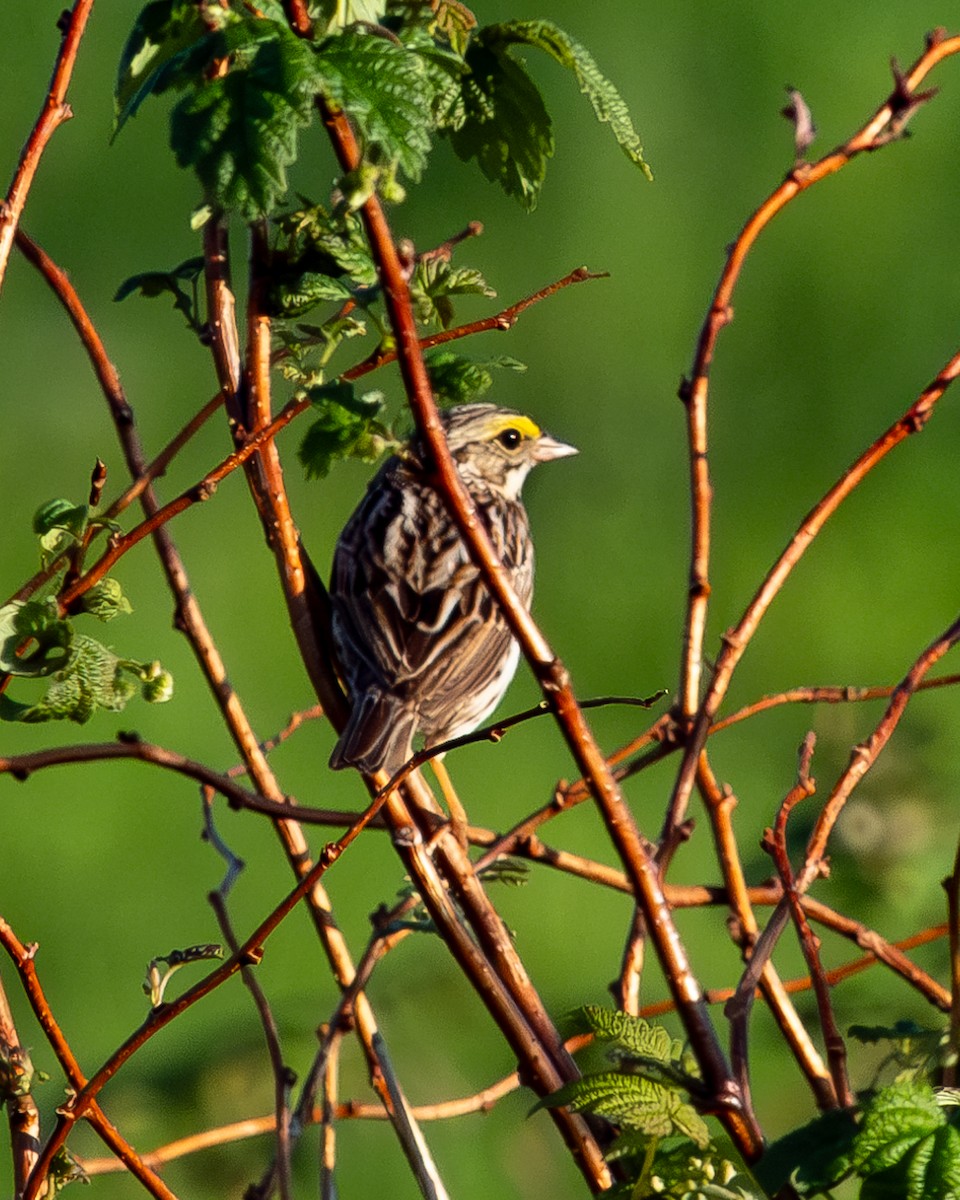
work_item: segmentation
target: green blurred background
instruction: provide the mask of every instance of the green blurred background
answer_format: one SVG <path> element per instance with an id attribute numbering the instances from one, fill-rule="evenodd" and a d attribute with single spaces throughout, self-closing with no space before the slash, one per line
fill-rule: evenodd
<path id="1" fill-rule="evenodd" d="M 688 505 L 683 412 L 675 396 L 730 240 L 794 159 L 784 85 L 800 87 L 821 130 L 814 155 L 847 138 L 889 93 L 891 55 L 908 64 L 949 11 L 940 4 L 580 4 L 493 0 L 477 8 L 481 21 L 549 16 L 587 46 L 630 104 L 657 178 L 650 186 L 631 168 L 565 72 L 532 53 L 527 57 L 555 118 L 558 146 L 537 213 L 528 217 L 442 145 L 393 226 L 425 249 L 479 218 L 487 231 L 459 256 L 485 270 L 500 299 L 461 305 L 462 319 L 491 312 L 584 264 L 612 278 L 573 288 L 526 313 L 511 334 L 486 335 L 463 349 L 477 358 L 507 353 L 530 365 L 525 375 L 502 372 L 494 398 L 529 411 L 582 454 L 537 473 L 526 492 L 539 554 L 537 614 L 584 696 L 675 689 L 687 575 Z M 767 232 L 748 263 L 712 374 L 711 432 L 715 528 L 709 655 L 805 512 L 865 446 L 903 410 L 958 346 L 958 61 L 934 73 L 943 93 L 914 119 L 911 138 L 864 158 L 799 199 Z M 205 894 L 220 881 L 223 864 L 200 839 L 200 805 L 192 785 L 140 765 L 110 764 L 0 780 L 1 911 L 23 939 L 40 942 L 38 968 L 57 1017 L 88 1074 L 145 1015 L 140 979 L 152 955 L 219 937 Z M 199 252 L 187 220 L 199 194 L 166 150 L 166 102 L 154 102 L 109 146 L 114 68 L 137 5 L 101 0 L 93 14 L 69 97 L 77 117 L 57 132 L 41 164 L 22 226 L 68 270 L 119 368 L 149 453 L 157 451 L 216 389 L 209 360 L 165 301 L 111 301 L 119 282 L 135 272 L 167 268 Z M 727 708 L 794 685 L 892 683 L 956 613 L 960 426 L 950 392 L 925 433 L 897 449 L 842 509 L 779 596 L 739 669 Z M 109 465 L 111 496 L 126 482 L 113 430 L 89 367 L 58 306 L 30 268 L 14 255 L 0 304 L 2 594 L 11 593 L 37 565 L 29 517 L 50 496 L 84 499 L 96 455 Z M 954 858 L 959 697 L 948 689 L 918 697 L 887 753 L 857 793 L 832 844 L 834 873 L 815 893 L 896 938 L 944 918 L 940 882 Z M 199 599 L 257 731 L 266 738 L 313 698 L 295 654 L 269 557 L 239 474 L 173 526 Z M 253 1007 L 235 980 L 151 1042 L 102 1095 L 106 1110 L 139 1149 L 271 1108 L 272 1084 Z M 409 1096 L 419 1104 L 475 1092 L 514 1067 L 506 1047 L 436 939 L 410 938 L 379 968 L 369 991 Z M 162 660 L 178 680 L 173 703 L 99 716 L 87 727 L 3 727 L 4 754 L 78 739 L 109 740 L 120 727 L 225 769 L 236 757 L 182 638 L 171 630 L 171 602 L 146 543 L 118 571 L 137 612 L 106 631 L 118 653 Z M 631 914 L 627 900 L 537 869 L 526 888 L 496 896 L 551 1012 L 606 999 Z M 753 882 L 770 873 L 757 841 L 794 776 L 796 745 L 815 727 L 821 798 L 883 708 L 781 709 L 715 739 L 713 765 L 741 800 L 735 817 Z M 546 1115 L 526 1120 L 528 1092 L 487 1113 L 426 1129 L 452 1196 L 576 1196 L 583 1189 Z M 544 800 L 573 763 L 546 720 L 489 747 L 467 749 L 450 762 L 474 821 L 501 829 Z M 337 997 L 306 916 L 297 912 L 271 940 L 260 974 L 280 1024 L 287 1062 L 302 1075 Z M 9 179 L 42 100 L 56 50 L 59 0 L 9 6 L 0 54 L 2 179 Z M 369 934 L 368 914 L 402 887 L 402 872 L 384 837 L 369 835 L 328 876 L 337 917 L 358 957 Z M 287 869 L 264 821 L 219 809 L 219 831 L 248 864 L 230 899 L 237 929 L 250 930 L 290 886 Z M 338 530 L 363 488 L 368 469 L 343 466 L 323 485 L 305 481 L 293 455 L 300 431 L 281 437 L 298 523 L 324 571 Z M 387 1126 L 347 1121 L 340 1126 L 339 1194 L 413 1197 L 417 1192 Z M 358 779 L 326 770 L 331 730 L 312 723 L 274 755 L 283 786 L 304 803 L 351 808 L 363 803 Z M 172 1164 L 164 1175 L 181 1196 L 239 1196 L 272 1151 L 262 1139 Z M 773 1059 L 770 1022 L 757 1011 L 753 1046 L 758 1068 L 755 1098 L 766 1129 L 775 1136 L 812 1111 L 791 1064 Z M 840 1026 L 931 1015 L 906 987 L 873 970 L 835 992 Z M 718 912 L 680 916 L 703 985 L 730 985 L 738 969 Z M 197 479 L 230 448 L 216 419 L 179 459 L 160 488 L 167 498 Z M 613 861 L 596 815 L 585 805 L 548 828 L 553 843 Z M 628 784 L 643 829 L 655 835 L 674 773 L 669 762 Z M 294 184 L 322 198 L 335 172 L 317 129 L 310 131 Z M 704 819 L 674 865 L 675 881 L 718 881 Z M 2 974 L 36 1065 L 60 1075 L 6 964 Z M 595 715 L 598 738 L 611 750 L 641 727 L 636 712 L 609 709 Z M 344 1063 L 342 1096 L 369 1097 L 362 1064 L 352 1046 Z M 313 1194 L 316 1142 L 308 1133 L 298 1155 L 299 1194 Z M 95 1181 L 104 1198 L 140 1194 L 128 1176 Z M 537 694 L 521 670 L 505 707 L 519 710 Z M 945 980 L 946 949 L 938 944 L 917 957 Z M 803 972 L 787 938 L 776 959 L 786 976 Z M 829 964 L 853 957 L 853 947 L 826 939 Z M 78 1130 L 74 1149 L 99 1154 L 93 1135 Z M 62 1095 L 53 1081 L 40 1092 L 49 1114 Z M 867 1082 L 870 1064 L 854 1054 L 854 1083 Z M 643 1000 L 665 994 L 651 968 Z M 400 397 L 393 373 L 376 383 Z"/>

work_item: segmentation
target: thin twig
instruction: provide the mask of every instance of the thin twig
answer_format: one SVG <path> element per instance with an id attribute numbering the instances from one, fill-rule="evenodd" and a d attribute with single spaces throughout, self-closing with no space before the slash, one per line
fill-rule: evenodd
<path id="1" fill-rule="evenodd" d="M 143 1155 L 144 1162 L 152 1167 L 211 1148 L 275 1132 L 275 1117 L 271 1114 L 204 1130 L 166 1144 Z M 415 1106 L 412 1111 L 418 1121 L 440 1121 L 490 1111 L 499 1100 L 521 1087 L 518 1074 L 514 1072 L 472 1095 Z M 385 1120 L 389 1117 L 383 1106 L 347 1099 L 335 1105 L 331 1116 L 337 1120 Z M 823 972 L 827 982 L 833 987 L 878 963 L 876 956 L 869 953 Z M 116 1172 L 125 1168 L 114 1157 L 79 1159 L 85 1172 L 91 1176 Z M 895 943 L 896 950 L 908 949 L 947 935 L 946 923 Z M 676 888 L 677 892 L 688 892 L 691 903 L 726 902 L 722 889 Z M 648 1020 L 676 1011 L 673 1000 L 667 999 L 643 1006 L 638 1014 Z M 776 904 L 782 893 L 779 886 L 751 889 L 751 898 L 754 903 Z M 812 985 L 810 975 L 784 980 L 783 989 L 792 994 L 809 991 Z M 715 1005 L 727 1002 L 733 996 L 733 989 L 708 989 L 708 1002 Z M 323 1107 L 317 1106 L 296 1116 L 306 1124 L 323 1122 Z M 802 900 L 807 911 L 817 904 L 805 896 Z M 568 1040 L 567 1047 L 574 1050 L 581 1038 Z M 329 1028 L 324 1031 L 324 1037 L 332 1036 Z"/>
<path id="2" fill-rule="evenodd" d="M 274 1115 L 276 1139 L 275 1161 L 277 1165 L 276 1180 L 281 1200 L 290 1200 L 292 1193 L 291 1168 L 290 1114 L 289 1093 L 294 1080 L 293 1071 L 284 1063 L 278 1028 L 268 1000 L 250 964 L 244 962 L 241 966 L 241 978 L 252 996 L 264 1034 L 274 1079 L 275 1105 Z M 240 955 L 240 946 L 232 925 L 224 895 L 215 890 L 209 897 L 222 933 L 233 955 Z M 257 1194 L 255 1189 L 245 1193 L 250 1200 L 256 1200 Z"/>
<path id="3" fill-rule="evenodd" d="M 73 115 L 66 101 L 66 94 L 70 83 L 81 41 L 94 0 L 77 0 L 71 11 L 61 16 L 60 26 L 62 38 L 53 74 L 41 113 L 22 151 L 18 165 L 5 199 L 0 206 L 0 289 L 3 282 L 17 226 L 44 149 L 57 128 Z"/>
<path id="4" fill-rule="evenodd" d="M 842 169 L 856 156 L 881 144 L 895 117 L 931 69 L 949 55 L 960 52 L 960 37 L 947 39 L 941 36 L 930 39 L 922 56 L 906 75 L 897 80 L 893 93 L 864 126 L 844 144 L 814 164 L 795 164 L 785 179 L 752 214 L 731 247 L 700 333 L 689 381 L 682 383 L 681 397 L 687 407 L 693 525 L 689 592 L 679 710 L 689 720 L 699 708 L 699 686 L 709 592 L 710 514 L 711 491 L 707 451 L 707 407 L 709 372 L 720 332 L 733 319 L 732 298 L 747 256 L 762 231 L 787 204 L 820 180 Z M 693 758 L 700 752 L 697 745 Z"/>
<path id="5" fill-rule="evenodd" d="M 14 964 L 31 1008 L 62 1068 L 72 1092 L 76 1092 L 86 1086 L 87 1082 L 45 996 L 34 962 L 37 945 L 25 946 L 5 920 L 0 916 L 0 943 Z M 106 1116 L 94 1096 L 83 1115 L 123 1167 L 133 1175 L 156 1200 L 176 1200 L 175 1195 L 147 1165 Z M 52 1136 L 39 1154 L 35 1154 L 31 1171 L 23 1185 L 23 1200 L 33 1200 L 46 1189 L 50 1162 L 57 1147 L 48 1156 L 47 1149 L 53 1141 Z"/>
<path id="6" fill-rule="evenodd" d="M 810 770 L 816 739 L 812 732 L 806 736 L 800 752 L 797 782 L 784 799 L 778 811 L 774 827 L 764 841 L 764 846 L 772 854 L 812 980 L 835 1093 L 835 1105 L 844 1108 L 852 1107 L 853 1101 L 846 1064 L 846 1047 L 837 1025 L 819 952 L 820 943 L 810 926 L 796 890 L 794 876 L 787 847 L 787 825 L 790 813 L 797 804 L 815 794 L 816 786 Z"/>
<path id="7" fill-rule="evenodd" d="M 752 905 L 732 821 L 736 800 L 731 790 L 718 784 L 706 756 L 702 754 L 698 769 L 698 786 L 707 808 L 717 856 L 730 899 L 731 912 L 736 917 L 735 938 L 745 959 L 751 955 L 759 933 L 759 927 Z M 772 962 L 767 961 L 760 972 L 758 986 L 781 1032 L 810 1086 L 818 1105 L 822 1108 L 833 1104 L 835 1092 L 829 1072 L 793 1004 Z"/>
<path id="8" fill-rule="evenodd" d="M 797 878 L 797 890 L 804 893 L 821 872 L 830 834 L 850 794 L 870 769 L 888 742 L 904 713 L 909 702 L 926 674 L 960 639 L 960 617 L 923 651 L 893 693 L 883 716 L 868 739 L 853 749 L 848 766 L 839 778 L 817 820 L 808 840 L 804 866 Z"/>
<path id="9" fill-rule="evenodd" d="M 802 556 L 833 513 L 882 458 L 909 436 L 923 430 L 937 402 L 960 373 L 960 355 L 958 351 L 899 420 L 893 423 L 847 470 L 803 520 L 791 540 L 767 575 L 735 628 L 725 633 L 723 649 L 717 660 L 712 679 L 685 747 L 664 828 L 684 817 L 696 773 L 698 758 L 730 683 L 733 673 L 769 606 Z"/>
<path id="10" fill-rule="evenodd" d="M 71 1074 L 76 1076 L 76 1092 L 58 1111 L 58 1123 L 43 1148 L 24 1195 L 24 1200 L 37 1200 L 53 1158 L 63 1146 L 77 1119 L 88 1118 L 96 1106 L 98 1093 L 129 1059 L 168 1024 L 226 981 L 243 967 L 261 961 L 263 944 L 279 925 L 311 890 L 330 866 L 323 856 L 286 897 L 269 914 L 231 957 L 176 999 L 152 1009 L 144 1022 L 109 1057 L 92 1077 L 84 1079 L 76 1066 Z M 33 984 L 32 959 L 21 946 L 16 953 L 10 950 L 9 928 L 0 917 L 0 938 L 20 971 L 26 988 Z M 64 1041 L 58 1055 L 62 1063 L 73 1060 Z M 175 1200 L 165 1187 L 154 1194 Z M 44 1001 L 38 1015 L 50 1012 Z M 60 1056 L 64 1053 L 70 1054 L 68 1061 Z"/>

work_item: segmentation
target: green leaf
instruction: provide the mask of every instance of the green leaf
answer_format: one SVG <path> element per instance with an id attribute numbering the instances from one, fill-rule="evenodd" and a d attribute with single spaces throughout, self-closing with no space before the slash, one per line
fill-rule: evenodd
<path id="1" fill-rule="evenodd" d="M 304 207 L 278 216 L 275 220 L 278 236 L 274 254 L 279 285 L 296 294 L 300 277 L 305 274 L 316 274 L 339 280 L 345 276 L 345 284 L 354 289 L 373 288 L 377 283 L 377 274 L 359 218 L 345 211 L 334 217 L 323 206 L 308 204 Z"/>
<path id="2" fill-rule="evenodd" d="M 141 11 L 122 51 L 114 94 L 115 110 L 113 137 L 128 119 L 135 115 L 144 99 L 153 92 L 158 94 L 171 84 L 186 56 L 211 30 L 210 22 L 218 18 L 227 21 L 227 11 L 210 4 L 205 19 L 198 6 L 188 0 L 156 0 Z"/>
<path id="3" fill-rule="evenodd" d="M 532 1110 L 565 1106 L 577 1111 L 596 1113 L 629 1128 L 638 1129 L 651 1136 L 663 1137 L 676 1133 L 684 1134 L 702 1148 L 709 1143 L 709 1133 L 703 1120 L 675 1089 L 644 1077 L 616 1072 L 596 1072 L 570 1082 L 539 1102 Z"/>
<path id="4" fill-rule="evenodd" d="M 316 87 L 312 46 L 271 21 L 256 21 L 261 39 L 224 74 L 198 83 L 174 108 L 171 118 L 171 143 L 179 165 L 195 169 L 204 189 L 207 202 L 239 213 L 249 221 L 272 211 L 287 189 L 286 167 L 296 159 L 299 129 L 310 120 Z"/>
<path id="5" fill-rule="evenodd" d="M 197 334 L 202 333 L 203 323 L 200 318 L 197 282 L 203 272 L 204 262 L 202 256 L 186 260 L 170 272 L 146 272 L 129 277 L 120 286 L 114 296 L 114 302 L 120 302 L 136 292 L 146 298 L 154 298 L 168 294 L 172 295 L 175 309 L 183 314 L 189 327 Z M 189 291 L 181 285 L 184 280 L 190 285 Z"/>
<path id="6" fill-rule="evenodd" d="M 372 392 L 357 397 L 352 384 L 336 381 L 329 384 L 309 389 L 308 394 L 318 415 L 307 431 L 297 453 L 309 477 L 326 477 L 335 461 L 351 457 L 373 462 L 387 449 L 395 447 L 396 441 L 378 419 L 386 403 L 382 393 Z"/>
<path id="7" fill-rule="evenodd" d="M 327 364 L 339 345 L 345 340 L 366 334 L 366 325 L 351 316 L 335 315 L 322 325 L 298 323 L 292 331 L 281 320 L 274 323 L 275 335 L 287 352 L 279 359 L 278 366 L 283 376 L 305 390 L 325 386 Z"/>
<path id="8" fill-rule="evenodd" d="M 852 1145 L 859 1129 L 853 1113 L 847 1110 L 834 1110 L 822 1114 L 810 1123 L 789 1133 L 768 1147 L 759 1163 L 754 1168 L 755 1175 L 766 1191 L 772 1195 L 779 1193 L 789 1182 L 800 1196 L 815 1195 L 838 1183 L 852 1171 Z"/>
<path id="9" fill-rule="evenodd" d="M 364 145 L 366 157 L 372 162 L 396 163 L 412 179 L 419 180 L 430 148 L 432 90 L 421 56 L 383 38 L 348 32 L 322 42 L 318 53 L 316 66 L 325 94 L 355 122 Z"/>
<path id="10" fill-rule="evenodd" d="M 461 106 L 449 122 L 455 126 L 449 134 L 454 151 L 465 161 L 475 159 L 484 175 L 531 212 L 535 208 L 546 171 L 547 160 L 555 153 L 552 124 L 539 91 L 522 65 L 512 58 L 505 44 L 487 45 L 483 40 L 474 40 L 467 51 L 466 60 L 470 73 L 463 81 Z"/>
<path id="11" fill-rule="evenodd" d="M 75 538 L 82 536 L 87 524 L 90 509 L 85 505 L 79 505 L 62 498 L 56 498 L 42 504 L 35 512 L 32 524 L 34 533 L 42 538 L 53 530 L 63 530 L 69 532 Z"/>
<path id="12" fill-rule="evenodd" d="M 952 1127 L 943 1127 L 917 1141 L 899 1161 L 887 1168 L 869 1175 L 862 1185 L 860 1193 L 861 1200 L 956 1200 L 960 1195 L 960 1133 Z"/>
<path id="13" fill-rule="evenodd" d="M 43 1194 L 45 1200 L 50 1200 L 70 1184 L 76 1182 L 89 1183 L 90 1179 L 79 1162 L 74 1157 L 66 1147 L 62 1147 L 54 1155 L 51 1161 L 48 1176 Z"/>
<path id="14" fill-rule="evenodd" d="M 0 706 L 0 720 L 13 720 L 25 723 L 37 723 L 66 719 L 81 724 L 86 723 L 99 708 L 120 712 L 138 689 L 129 675 L 141 680 L 141 692 L 146 700 L 157 703 L 169 699 L 173 692 L 173 678 L 156 663 L 143 664 L 120 658 L 103 644 L 85 635 L 73 633 L 69 661 L 61 670 L 57 671 L 44 696 L 34 704 L 26 705 L 12 701 Z"/>
<path id="15" fill-rule="evenodd" d="M 409 283 L 417 320 L 422 324 L 436 323 L 446 329 L 453 323 L 454 311 L 451 297 L 458 295 L 474 294 L 490 298 L 497 296 L 495 290 L 490 287 L 481 273 L 473 268 L 455 268 L 446 260 L 435 256 L 419 260 Z"/>
<path id="16" fill-rule="evenodd" d="M 932 1088 L 926 1083 L 912 1082 L 892 1085 L 877 1092 L 864 1109 L 861 1127 L 854 1141 L 852 1159 L 853 1167 L 866 1177 L 882 1171 L 898 1163 L 921 1142 L 946 1124 L 946 1116 Z"/>
<path id="17" fill-rule="evenodd" d="M 536 47 L 551 55 L 560 65 L 573 72 L 582 93 L 587 96 L 599 122 L 608 124 L 621 149 L 650 181 L 654 177 L 643 156 L 641 140 L 633 125 L 627 106 L 615 87 L 600 71 L 595 61 L 586 49 L 553 23 L 542 20 L 509 22 L 486 27 L 480 34 L 481 40 L 489 45 L 521 44 Z"/>
<path id="18" fill-rule="evenodd" d="M 592 1033 L 599 1041 L 609 1042 L 639 1058 L 647 1059 L 667 1065 L 679 1062 L 682 1054 L 682 1042 L 673 1038 L 663 1026 L 653 1025 L 643 1019 L 618 1010 L 588 1004 L 569 1015 L 567 1023 L 573 1031 Z"/>
<path id="19" fill-rule="evenodd" d="M 336 301 L 341 304 L 351 298 L 351 291 L 347 286 L 331 276 L 319 272 L 305 271 L 288 280 L 279 280 L 271 287 L 268 302 L 269 311 L 277 317 L 288 318 L 300 316 L 322 302 Z"/>
<path id="20" fill-rule="evenodd" d="M 81 597 L 79 603 L 81 610 L 91 614 L 101 621 L 106 622 L 121 614 L 128 614 L 133 611 L 129 601 L 124 594 L 119 581 L 111 577 L 106 577 L 99 583 L 88 589 Z"/>
<path id="21" fill-rule="evenodd" d="M 46 693 L 39 701 L 23 710 L 17 719 L 27 723 L 39 723 L 51 720 L 68 719 L 77 723 L 87 723 L 99 706 L 115 711 L 121 710 L 136 689 L 132 683 L 124 677 L 118 657 L 100 643 L 84 635 L 74 634 L 71 659 L 68 666 L 56 674 Z"/>
<path id="22" fill-rule="evenodd" d="M 70 658 L 73 633 L 71 624 L 60 617 L 56 600 L 52 596 L 42 600 L 12 603 L 0 609 L 0 669 L 14 676 L 33 677 L 47 676 L 64 667 Z M 22 653 L 17 652 L 26 646 Z"/>
<path id="23" fill-rule="evenodd" d="M 91 509 L 86 505 L 77 505 L 66 499 L 58 498 L 46 502 L 36 510 L 33 520 L 33 531 L 38 537 L 41 553 L 41 561 L 47 565 L 62 554 L 78 545 L 88 525 Z"/>
<path id="24" fill-rule="evenodd" d="M 526 369 L 525 365 L 510 357 L 501 357 L 484 361 L 473 361 L 450 351 L 435 351 L 425 355 L 425 363 L 436 398 L 440 403 L 447 404 L 465 403 L 489 390 L 493 382 L 492 370 L 500 368 L 522 371 Z"/>
<path id="25" fill-rule="evenodd" d="M 416 54 L 421 61 L 431 93 L 430 111 L 433 127 L 443 130 L 457 128 L 463 123 L 464 111 L 461 92 L 463 79 L 469 73 L 463 57 L 465 49 L 456 51 L 444 49 L 426 30 L 413 26 L 401 30 L 399 35 L 404 45 Z"/>

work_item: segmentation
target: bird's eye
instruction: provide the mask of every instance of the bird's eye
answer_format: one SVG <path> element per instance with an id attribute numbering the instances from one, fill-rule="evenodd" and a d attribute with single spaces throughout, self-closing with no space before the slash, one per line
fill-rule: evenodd
<path id="1" fill-rule="evenodd" d="M 497 440 L 501 446 L 510 451 L 517 449 L 523 439 L 521 432 L 515 428 L 510 427 L 506 429 L 498 435 Z"/>

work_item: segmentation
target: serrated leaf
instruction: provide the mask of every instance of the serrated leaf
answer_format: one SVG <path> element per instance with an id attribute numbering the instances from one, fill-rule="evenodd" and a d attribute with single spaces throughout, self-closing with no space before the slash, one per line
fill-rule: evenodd
<path id="1" fill-rule="evenodd" d="M 678 1062 L 682 1048 L 680 1042 L 672 1037 L 663 1026 L 653 1025 L 643 1019 L 618 1010 L 592 1005 L 586 1005 L 569 1015 L 568 1023 L 574 1031 L 590 1032 L 600 1041 L 613 1043 L 620 1048 L 640 1057 L 668 1064 Z"/>
<path id="2" fill-rule="evenodd" d="M 180 166 L 193 167 L 205 190 L 207 202 L 240 213 L 247 221 L 272 212 L 287 189 L 286 167 L 296 158 L 299 130 L 311 119 L 315 87 L 313 52 L 309 44 L 272 22 L 258 21 L 264 39 L 269 32 L 271 39 L 258 42 L 246 60 L 236 64 L 225 74 L 201 82 L 178 103 L 171 116 L 171 144 Z"/>
<path id="3" fill-rule="evenodd" d="M 926 1083 L 913 1082 L 889 1086 L 878 1091 L 864 1108 L 861 1127 L 854 1141 L 851 1164 L 865 1177 L 880 1172 L 898 1163 L 920 1142 L 946 1125 L 946 1117 L 932 1088 Z"/>
<path id="4" fill-rule="evenodd" d="M 700 1149 L 706 1148 L 710 1142 L 710 1133 L 705 1121 L 692 1105 L 681 1100 L 678 1094 L 679 1103 L 671 1112 L 674 1131 L 687 1137 Z"/>
<path id="5" fill-rule="evenodd" d="M 283 261 L 285 270 L 291 278 L 303 271 L 311 271 L 337 278 L 346 275 L 351 286 L 368 288 L 377 284 L 377 273 L 359 219 L 347 211 L 334 218 L 322 205 L 309 205 L 274 218 L 278 231 L 277 257 Z"/>
<path id="6" fill-rule="evenodd" d="M 462 82 L 462 105 L 457 114 L 459 125 L 448 133 L 455 151 L 464 162 L 475 158 L 484 175 L 531 212 L 535 208 L 546 171 L 547 160 L 555 153 L 552 123 L 539 91 L 522 65 L 510 56 L 507 46 L 474 41 L 469 47 L 465 61 L 471 73 Z"/>
<path id="7" fill-rule="evenodd" d="M 613 84 L 602 74 L 590 53 L 561 29 L 549 21 L 513 21 L 486 27 L 479 36 L 488 45 L 522 44 L 539 48 L 552 56 L 560 65 L 573 72 L 582 93 L 586 95 L 598 120 L 609 125 L 620 147 L 630 160 L 641 169 L 646 177 L 652 181 L 652 173 L 643 156 L 641 140 L 633 125 L 627 106 Z"/>
<path id="8" fill-rule="evenodd" d="M 111 577 L 106 577 L 99 583 L 90 588 L 80 597 L 79 604 L 81 610 L 90 614 L 104 622 L 114 619 L 117 615 L 128 614 L 133 611 L 130 602 L 124 594 L 119 581 Z"/>
<path id="9" fill-rule="evenodd" d="M 68 666 L 56 674 L 46 693 L 39 701 L 23 710 L 17 720 L 28 723 L 38 723 L 53 720 L 68 719 L 76 723 L 87 723 L 99 706 L 119 712 L 136 690 L 135 685 L 125 678 L 118 657 L 97 641 L 84 635 L 74 634 L 71 659 Z"/>
<path id="10" fill-rule="evenodd" d="M 953 1127 L 944 1127 L 917 1141 L 906 1155 L 896 1163 L 870 1175 L 864 1180 L 860 1192 L 861 1200 L 956 1200 L 960 1194 L 960 1135 Z"/>
<path id="11" fill-rule="evenodd" d="M 351 457 L 372 462 L 396 442 L 378 419 L 386 403 L 382 393 L 372 392 L 357 397 L 352 384 L 336 381 L 321 387 L 309 389 L 310 398 L 318 415 L 305 434 L 297 454 L 309 477 L 326 477 L 335 461 Z"/>
<path id="12" fill-rule="evenodd" d="M 462 124 L 464 117 L 461 89 L 463 77 L 469 72 L 461 53 L 443 48 L 423 29 L 412 27 L 401 31 L 400 36 L 404 45 L 410 48 L 419 58 L 423 67 L 431 93 L 430 111 L 433 127 L 442 130 L 457 128 Z"/>
<path id="13" fill-rule="evenodd" d="M 288 280 L 280 280 L 270 288 L 268 308 L 273 315 L 283 318 L 292 318 L 303 314 L 322 302 L 336 301 L 342 303 L 351 298 L 350 289 L 338 280 L 322 273 L 305 271 Z"/>
<path id="14" fill-rule="evenodd" d="M 334 104 L 345 111 L 356 124 L 368 158 L 396 163 L 412 180 L 420 179 L 430 147 L 432 90 L 422 61 L 418 55 L 397 44 L 382 38 L 348 32 L 324 41 L 318 52 L 317 69 L 325 93 Z"/>
<path id="15" fill-rule="evenodd" d="M 487 283 L 481 272 L 473 268 L 453 268 L 448 261 L 433 257 L 419 260 L 410 281 L 410 288 L 417 320 L 422 324 L 436 323 L 446 329 L 453 323 L 454 311 L 451 297 L 459 295 L 479 295 L 491 298 L 497 294 Z"/>
<path id="16" fill-rule="evenodd" d="M 504 356 L 482 361 L 473 361 L 448 350 L 428 353 L 424 359 L 433 391 L 439 403 L 446 404 L 465 403 L 489 390 L 493 382 L 492 370 L 497 369 L 526 370 L 525 365 L 514 359 Z"/>
<path id="17" fill-rule="evenodd" d="M 573 1110 L 596 1113 L 626 1127 L 640 1130 L 651 1136 L 664 1137 L 675 1132 L 694 1139 L 699 1146 L 709 1143 L 709 1134 L 705 1125 L 677 1091 L 645 1077 L 614 1072 L 597 1072 L 572 1081 L 539 1102 L 534 1108 L 566 1106 Z"/>

